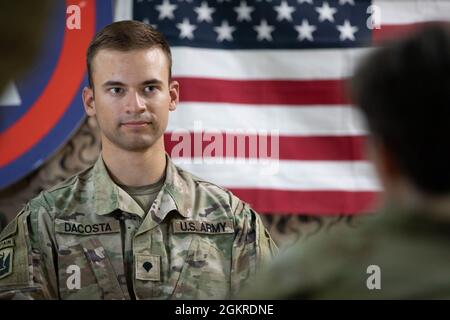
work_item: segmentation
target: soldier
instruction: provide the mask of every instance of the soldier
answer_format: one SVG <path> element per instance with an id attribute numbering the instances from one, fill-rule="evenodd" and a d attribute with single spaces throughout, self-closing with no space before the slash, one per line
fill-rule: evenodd
<path id="1" fill-rule="evenodd" d="M 340 226 L 296 245 L 279 257 L 264 275 L 254 282 L 258 285 L 241 294 L 241 298 L 277 299 L 292 298 L 325 299 L 418 299 L 450 298 L 450 257 L 448 253 L 450 246 L 450 147 L 449 131 L 450 107 L 450 31 L 448 25 L 440 26 L 430 26 L 414 35 L 373 52 L 357 71 L 353 81 L 353 97 L 367 118 L 370 134 L 367 142 L 369 152 L 384 188 L 384 204 L 380 213 L 369 217 L 360 225 L 353 228 Z"/>
<path id="2" fill-rule="evenodd" d="M 174 165 L 165 151 L 163 137 L 167 124 L 169 111 L 174 111 L 178 102 L 179 84 L 171 78 L 171 51 L 163 35 L 144 23 L 133 21 L 111 23 L 96 35 L 87 51 L 89 86 L 83 90 L 83 101 L 87 116 L 96 117 L 101 130 L 102 152 L 95 165 L 33 198 L 0 235 L 0 294 L 1 298 L 59 299 L 223 299 L 235 294 L 245 282 L 252 278 L 258 268 L 272 257 L 277 249 L 258 215 L 248 206 L 227 190 L 196 177 Z"/>

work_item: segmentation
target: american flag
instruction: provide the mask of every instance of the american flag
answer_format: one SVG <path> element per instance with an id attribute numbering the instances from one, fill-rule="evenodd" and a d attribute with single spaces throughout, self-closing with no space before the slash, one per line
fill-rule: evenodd
<path id="1" fill-rule="evenodd" d="M 363 212 L 369 209 L 380 189 L 371 165 L 364 155 L 365 126 L 360 113 L 347 99 L 344 88 L 346 79 L 351 75 L 356 63 L 379 40 L 405 30 L 410 30 L 424 22 L 450 19 L 450 1 L 375 0 L 371 1 L 343 0 L 139 0 L 130 1 L 119 0 L 116 4 L 116 20 L 133 19 L 149 23 L 165 34 L 172 48 L 174 78 L 180 82 L 180 103 L 176 111 L 171 114 L 165 140 L 167 150 L 182 167 L 205 179 L 227 187 L 261 213 L 352 214 Z M 240 156 L 242 161 L 205 161 L 205 153 L 212 142 L 211 135 L 222 136 L 224 142 L 229 132 L 246 139 L 245 154 L 237 154 L 236 146 L 230 149 L 223 145 L 223 152 L 212 152 L 213 158 L 233 159 Z M 181 141 L 175 133 L 182 129 L 190 134 L 191 142 L 198 139 L 200 148 L 183 153 L 180 159 L 172 152 Z M 265 141 L 270 147 L 267 155 L 252 151 L 251 141 Z M 261 174 L 261 166 L 276 163 L 277 171 L 270 174 Z M 271 133 L 277 133 L 277 140 L 270 140 Z M 271 141 L 278 141 L 278 153 Z"/>

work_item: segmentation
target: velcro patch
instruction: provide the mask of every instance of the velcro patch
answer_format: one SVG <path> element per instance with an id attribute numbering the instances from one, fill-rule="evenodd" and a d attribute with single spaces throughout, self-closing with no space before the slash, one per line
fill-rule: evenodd
<path id="1" fill-rule="evenodd" d="M 4 240 L 0 241 L 0 249 L 2 249 L 8 247 L 14 247 L 14 239 L 12 238 L 11 238 Z"/>
<path id="2" fill-rule="evenodd" d="M 13 248 L 5 248 L 0 250 L 0 279 L 4 278 L 11 274 L 13 269 L 13 252 L 14 252 Z"/>
<path id="3" fill-rule="evenodd" d="M 192 233 L 215 234 L 225 234 L 234 233 L 233 220 L 228 220 L 211 222 L 209 221 L 187 220 L 175 220 L 172 224 L 174 233 Z"/>
<path id="4" fill-rule="evenodd" d="M 87 224 L 83 223 L 68 221 L 59 219 L 55 219 L 55 230 L 57 233 L 61 233 L 79 235 L 92 235 L 99 234 L 116 233 L 120 232 L 120 223 L 116 220 L 112 220 L 108 222 Z"/>
<path id="5" fill-rule="evenodd" d="M 161 281 L 160 274 L 160 264 L 161 259 L 159 255 L 154 255 L 136 254 L 135 257 L 135 266 L 136 268 L 135 273 L 136 279 L 140 280 L 149 281 Z"/>

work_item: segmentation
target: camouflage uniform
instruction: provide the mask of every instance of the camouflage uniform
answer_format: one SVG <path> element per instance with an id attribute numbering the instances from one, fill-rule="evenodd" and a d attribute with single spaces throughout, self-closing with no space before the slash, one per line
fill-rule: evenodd
<path id="1" fill-rule="evenodd" d="M 450 213 L 435 213 L 428 210 L 416 210 L 407 212 L 393 207 L 379 214 L 372 215 L 361 221 L 361 225 L 351 228 L 345 225 L 337 226 L 316 236 L 295 245 L 279 256 L 268 269 L 254 281 L 256 285 L 242 293 L 239 297 L 247 299 L 421 299 L 450 298 L 450 257 L 448 253 L 450 246 Z"/>
<path id="2" fill-rule="evenodd" d="M 277 249 L 263 225 L 259 216 L 243 202 L 226 190 L 193 176 L 175 166 L 168 157 L 165 182 L 148 214 L 124 191 L 111 180 L 101 156 L 94 166 L 41 194 L 29 202 L 19 214 L 0 234 L 0 298 L 81 299 L 223 299 L 235 294 L 255 273 L 257 269 L 274 255 Z"/>

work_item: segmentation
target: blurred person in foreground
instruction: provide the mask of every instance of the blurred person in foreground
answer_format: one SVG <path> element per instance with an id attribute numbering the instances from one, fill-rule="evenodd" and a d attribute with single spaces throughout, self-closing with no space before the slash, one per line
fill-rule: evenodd
<path id="1" fill-rule="evenodd" d="M 428 26 L 415 34 L 377 49 L 359 66 L 352 81 L 352 94 L 356 104 L 360 107 L 366 117 L 370 133 L 367 142 L 368 153 L 373 162 L 384 189 L 383 204 L 379 212 L 357 227 L 340 226 L 295 245 L 278 257 L 266 272 L 257 279 L 252 287 L 241 293 L 240 298 L 251 299 L 418 299 L 450 298 L 450 160 L 450 32 L 448 23 Z"/>
<path id="2" fill-rule="evenodd" d="M 41 42 L 43 38 L 47 20 L 49 16 L 50 8 L 52 0 L 35 1 L 31 0 L 25 0 L 21 1 L 0 1 L 0 42 L 2 46 L 0 53 L 0 94 L 2 93 L 9 81 L 14 80 L 16 77 L 21 76 L 29 69 L 39 53 Z"/>
<path id="3" fill-rule="evenodd" d="M 175 111 L 179 95 L 179 83 L 171 78 L 172 61 L 170 47 L 162 34 L 146 24 L 138 21 L 120 21 L 108 25 L 95 36 L 87 51 L 87 65 L 89 84 L 83 91 L 83 102 L 86 113 L 98 121 L 101 133 L 102 151 L 95 165 L 40 194 L 28 202 L 19 214 L 0 234 L 0 299 L 225 299 L 236 293 L 277 250 L 257 213 L 226 189 L 196 177 L 176 166 L 165 151 L 164 136 L 170 111 Z"/>

